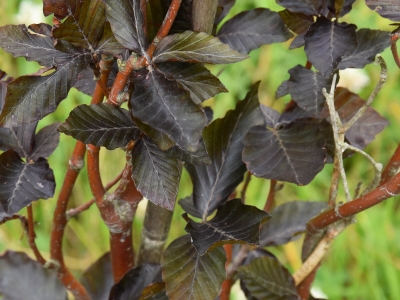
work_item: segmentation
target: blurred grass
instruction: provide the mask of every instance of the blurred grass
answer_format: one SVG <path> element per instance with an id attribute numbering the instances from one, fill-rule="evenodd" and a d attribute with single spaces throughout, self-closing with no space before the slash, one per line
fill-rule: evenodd
<path id="1" fill-rule="evenodd" d="M 389 200 L 358 215 L 357 222 L 340 235 L 334 243 L 317 274 L 315 285 L 331 299 L 400 299 L 400 226 L 398 197 Z M 214 74 L 222 72 L 220 78 L 231 93 L 221 94 L 205 103 L 214 109 L 214 117 L 218 118 L 234 107 L 238 99 L 243 99 L 251 84 L 261 80 L 259 92 L 260 102 L 277 110 L 281 110 L 289 98 L 274 100 L 275 91 L 282 81 L 289 78 L 288 70 L 298 64 L 305 65 L 306 59 L 303 49 L 288 50 L 290 42 L 268 46 L 264 46 L 252 52 L 248 60 L 233 65 L 209 67 Z M 66 229 L 64 246 L 67 264 L 77 275 L 109 249 L 108 240 L 108 232 L 100 217 L 96 207 L 92 207 L 71 221 Z M 400 101 L 399 72 L 388 49 L 383 54 L 389 68 L 388 81 L 373 104 L 376 110 L 390 121 L 390 125 L 367 148 L 367 152 L 385 165 L 400 141 L 399 130 Z M 277 194 L 277 204 L 293 200 L 308 200 L 325 201 L 328 196 L 332 166 L 328 164 L 309 186 L 301 187 L 287 183 L 282 191 Z M 0 26 L 11 23 L 17 24 L 23 20 L 29 25 L 32 16 L 41 8 L 40 1 L 27 0 L 21 1 L 0 0 Z M 37 243 L 44 256 L 48 258 L 49 246 L 49 237 L 56 198 L 34 202 L 35 217 L 38 223 L 36 227 Z M 364 27 L 390 31 L 389 21 L 381 18 L 366 7 L 364 1 L 359 0 L 350 14 L 345 17 L 343 21 L 354 23 L 360 28 Z M 6 250 L 23 251 L 32 254 L 23 235 L 23 230 L 16 220 L 0 226 L 0 253 Z M 61 134 L 60 145 L 49 159 L 50 165 L 54 170 L 57 184 L 56 197 L 60 189 L 74 143 L 74 139 Z M 346 167 L 350 186 L 353 192 L 358 182 L 363 181 L 366 185 L 373 176 L 373 170 L 366 160 L 357 155 L 346 160 Z M 89 98 L 72 89 L 68 98 L 61 103 L 56 112 L 48 116 L 39 123 L 39 128 L 51 123 L 64 121 L 75 105 L 89 102 Z M 123 165 L 124 155 L 122 151 L 101 151 L 101 167 L 104 184 L 119 173 Z M 37 63 L 29 63 L 22 59 L 14 59 L 0 51 L 0 68 L 12 76 L 18 76 L 36 71 L 38 67 Z M 301 239 L 282 247 L 271 249 L 291 271 L 295 271 L 301 264 L 300 257 Z M 263 208 L 269 189 L 269 181 L 253 177 L 247 191 L 247 203 Z M 87 201 L 91 198 L 85 169 L 83 170 L 74 189 L 70 204 L 72 208 Z M 273 0 L 250 0 L 237 2 L 227 18 L 243 10 L 258 7 L 267 7 L 276 11 L 281 9 Z M 181 218 L 182 210 L 177 204 L 168 243 L 184 233 L 185 221 Z M 368 97 L 379 77 L 379 67 L 370 64 L 364 69 L 365 73 L 371 80 L 371 84 L 363 89 L 360 93 L 364 98 Z M 134 226 L 135 249 L 140 239 L 140 230 L 143 219 L 146 202 L 142 201 L 138 210 Z M 192 187 L 188 174 L 183 172 L 178 199 L 190 195 Z M 342 188 L 338 197 L 344 200 Z M 362 80 L 354 77 L 355 82 Z"/>

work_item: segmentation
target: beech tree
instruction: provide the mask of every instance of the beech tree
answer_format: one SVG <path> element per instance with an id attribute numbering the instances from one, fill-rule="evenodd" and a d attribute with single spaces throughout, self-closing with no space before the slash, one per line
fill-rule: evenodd
<path id="1" fill-rule="evenodd" d="M 9 251 L 0 257 L 0 293 L 7 299 L 67 299 L 67 289 L 77 299 L 228 299 L 232 284 L 238 279 L 248 299 L 309 299 L 311 285 L 324 255 L 336 236 L 353 223 L 355 215 L 400 193 L 400 146 L 384 166 L 362 150 L 388 125 L 388 121 L 370 106 L 386 81 L 388 67 L 379 53 L 391 46 L 395 62 L 400 66 L 396 45 L 400 30 L 388 32 L 363 28 L 340 21 L 350 11 L 355 0 L 275 0 L 283 8 L 279 12 L 258 8 L 239 13 L 217 27 L 236 1 L 229 0 L 43 0 L 44 16 L 53 15 L 53 24 L 9 25 L 0 28 L 0 48 L 16 57 L 38 62 L 42 67 L 34 74 L 13 78 L 1 72 L 0 88 L 0 224 L 16 219 L 21 221 L 36 259 L 32 260 L 23 253 Z M 291 99 L 281 113 L 260 103 L 258 97 L 259 81 L 253 84 L 244 98 L 222 118 L 213 120 L 212 109 L 203 105 L 204 101 L 229 90 L 207 68 L 207 64 L 231 64 L 247 59 L 249 53 L 263 45 L 290 41 L 290 49 L 303 47 L 308 60 L 288 70 L 290 77 L 276 90 L 276 99 L 289 94 Z M 62 250 L 64 232 L 69 219 L 95 204 L 110 234 L 110 251 L 96 262 L 78 279 L 70 272 Z M 77 141 L 62 185 L 52 219 L 52 231 L 49 237 L 51 259 L 44 259 L 36 245 L 33 200 L 53 198 L 56 183 L 47 159 L 58 145 L 60 133 L 72 136 Z M 327 202 L 293 201 L 274 207 L 275 194 L 281 181 L 307 186 L 326 164 L 333 164 L 332 179 Z M 374 62 L 380 67 L 380 80 L 367 100 L 343 87 L 336 87 L 341 70 L 363 67 Z M 183 167 L 189 172 L 193 185 L 192 195 L 179 201 L 185 212 L 187 234 L 176 239 L 165 249 L 164 244 L 170 227 Z M 352 197 L 342 160 L 353 155 L 363 155 L 375 171 L 374 180 L 364 189 Z M 38 122 L 57 108 L 73 87 L 92 97 L 91 103 L 75 107 L 64 122 L 52 124 L 36 132 Z M 302 252 L 303 266 L 292 275 L 266 247 L 282 245 L 297 238 L 300 233 L 305 233 Z M 113 181 L 104 185 L 101 178 L 99 152 L 103 147 L 109 150 L 124 149 L 126 156 L 125 167 Z M 245 197 L 250 175 L 270 180 L 270 192 L 263 210 L 247 204 Z M 93 200 L 67 212 L 71 192 L 85 161 Z M 364 5 L 395 22 L 400 20 L 400 7 L 395 0 L 366 0 Z M 138 204 L 144 198 L 148 200 L 139 251 L 133 252 L 132 225 Z M 340 181 L 344 188 L 346 199 L 336 199 Z M 244 186 L 239 197 L 236 189 L 244 179 Z M 20 212 L 25 206 L 27 210 L 26 216 Z M 107 191 L 116 185 L 114 192 Z"/>

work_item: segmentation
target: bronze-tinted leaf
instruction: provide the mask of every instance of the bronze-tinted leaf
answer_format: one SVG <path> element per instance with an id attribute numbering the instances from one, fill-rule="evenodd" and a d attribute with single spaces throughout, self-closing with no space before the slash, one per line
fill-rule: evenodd
<path id="1" fill-rule="evenodd" d="M 238 268 L 238 275 L 245 284 L 246 288 L 250 291 L 251 295 L 257 299 L 267 299 L 276 300 L 280 299 L 291 300 L 296 300 L 300 299 L 295 286 L 293 278 L 289 272 L 277 259 L 267 256 L 254 259 L 250 264 Z"/>
<path id="2" fill-rule="evenodd" d="M 241 181 L 246 170 L 245 166 L 241 159 L 241 155 L 243 148 L 243 139 L 246 133 L 251 127 L 262 123 L 263 119 L 257 95 L 259 83 L 256 83 L 247 95 L 245 99 L 239 102 L 234 110 L 227 113 L 225 117 L 214 121 L 204 130 L 203 135 L 212 164 L 199 166 L 187 165 L 186 167 L 192 179 L 194 187 L 193 196 L 195 206 L 205 221 L 209 214 L 219 206 L 223 204 Z"/>
<path id="3" fill-rule="evenodd" d="M 138 53 L 144 53 L 146 49 L 147 43 L 143 30 L 143 24 L 144 20 L 143 15 L 140 9 L 140 1 L 132 0 L 105 0 L 106 6 L 106 12 L 107 20 L 111 23 L 111 28 L 118 42 L 125 47 Z"/>
<path id="4" fill-rule="evenodd" d="M 132 151 L 132 177 L 138 190 L 142 195 L 155 204 L 172 211 L 174 208 L 175 201 L 178 190 L 180 178 L 180 168 L 177 160 L 173 158 L 168 157 L 166 153 L 160 150 L 155 143 L 148 138 L 145 137 L 137 141 Z"/>
<path id="5" fill-rule="evenodd" d="M 170 300 L 176 300 L 180 299 L 191 300 L 207 300 L 214 299 L 219 295 L 222 283 L 225 278 L 225 264 L 226 260 L 225 253 L 222 247 L 218 247 L 202 256 L 197 253 L 196 248 L 191 244 L 190 235 L 185 235 L 172 242 L 165 251 L 162 261 L 163 280 L 166 282 L 166 292 Z"/>
<path id="6" fill-rule="evenodd" d="M 100 41 L 103 35 L 104 27 L 106 21 L 105 14 L 105 5 L 104 0 L 87 0 L 80 4 L 77 8 L 74 13 L 69 15 L 62 24 L 53 30 L 53 34 L 54 38 L 66 41 L 70 43 L 77 48 L 81 48 L 93 51 L 97 49 L 99 41 Z"/>
<path id="7" fill-rule="evenodd" d="M 104 29 L 102 37 L 98 43 L 96 47 L 96 51 L 103 53 L 111 54 L 116 56 L 124 53 L 124 52 L 128 50 L 122 45 L 121 45 L 115 37 L 111 29 L 109 21 L 104 24 Z"/>
<path id="8" fill-rule="evenodd" d="M 342 57 L 351 54 L 357 47 L 357 41 L 356 26 L 352 24 L 332 22 L 323 17 L 319 17 L 315 23 L 310 26 L 310 28 L 305 36 L 305 50 L 308 59 L 314 66 L 318 70 L 325 76 L 329 77 L 334 70 L 337 69 L 338 65 L 342 59 Z"/>
<path id="9" fill-rule="evenodd" d="M 262 225 L 260 233 L 261 246 L 274 246 L 284 244 L 299 237 L 301 233 L 305 232 L 308 221 L 320 213 L 329 206 L 324 202 L 316 202 L 294 201 L 292 202 L 288 202 L 278 206 L 271 211 L 271 219 Z"/>
<path id="10" fill-rule="evenodd" d="M 158 69 L 167 76 L 172 76 L 182 87 L 190 92 L 191 99 L 197 104 L 201 104 L 205 100 L 209 99 L 222 92 L 228 92 L 228 91 L 218 78 L 211 74 L 209 70 L 199 64 L 177 63 L 166 62 L 164 63 L 157 64 Z"/>
<path id="11" fill-rule="evenodd" d="M 366 5 L 372 10 L 373 10 L 383 17 L 389 19 L 393 21 L 400 21 L 400 3 L 396 0 L 366 0 Z"/>
<path id="12" fill-rule="evenodd" d="M 148 286 L 152 283 L 158 282 L 162 282 L 161 273 L 161 266 L 158 264 L 152 264 L 146 263 L 128 271 L 120 281 L 112 287 L 110 294 L 109 300 L 138 300 L 140 297 L 144 288 Z"/>
<path id="13" fill-rule="evenodd" d="M 232 18 L 225 23 L 218 32 L 217 37 L 224 43 L 228 44 L 234 49 L 243 54 L 248 54 L 251 50 L 259 48 L 262 45 L 282 42 L 286 41 L 294 35 L 287 29 L 278 13 L 269 10 L 265 8 L 259 8 L 251 10 L 242 12 Z"/>
<path id="14" fill-rule="evenodd" d="M 54 43 L 50 36 L 36 33 L 29 29 L 24 25 L 8 25 L 6 26 L 0 27 L 0 46 L 5 51 L 11 54 L 15 57 L 23 57 L 29 61 L 36 61 L 43 66 L 51 66 L 55 64 L 54 59 L 56 57 L 62 58 L 68 55 L 59 51 L 54 48 Z"/>
<path id="15" fill-rule="evenodd" d="M 166 294 L 165 287 L 165 283 L 163 282 L 157 282 L 151 284 L 145 288 L 144 288 L 139 300 L 169 300 L 168 296 Z"/>
<path id="16" fill-rule="evenodd" d="M 54 13 L 56 17 L 61 19 L 66 17 L 71 14 L 74 14 L 77 7 L 81 5 L 84 0 L 43 0 L 43 10 L 44 16 L 47 16 Z"/>
<path id="17" fill-rule="evenodd" d="M 311 24 L 315 22 L 312 16 L 301 13 L 296 13 L 290 11 L 286 9 L 278 12 L 279 15 L 288 28 L 294 32 L 298 34 L 302 34 L 306 32 Z"/>
<path id="18" fill-rule="evenodd" d="M 249 57 L 240 53 L 220 41 L 219 39 L 207 34 L 203 32 L 198 32 L 186 31 L 179 34 L 170 35 L 161 40 L 156 49 L 153 58 L 154 62 L 176 61 L 187 62 L 209 63 L 212 64 L 227 64 L 241 61 Z"/>
<path id="19" fill-rule="evenodd" d="M 55 188 L 55 181 L 53 173 L 45 159 L 40 158 L 34 163 L 27 163 L 22 161 L 18 154 L 11 150 L 8 150 L 0 155 L 0 184 L 2 187 L 0 191 L 0 212 L 5 212 L 8 214 L 16 213 L 24 207 L 41 198 L 47 199 L 53 196 Z"/>
<path id="20" fill-rule="evenodd" d="M 67 300 L 67 291 L 63 284 L 59 280 L 55 271 L 48 268 L 44 268 L 40 263 L 31 259 L 24 253 L 8 251 L 0 257 L 0 289 L 4 299 L 11 300 L 20 300 L 24 299 L 35 300 L 45 300 L 49 299 L 56 300 Z M 16 287 L 16 283 L 18 283 L 18 287 Z"/>
<path id="21" fill-rule="evenodd" d="M 135 90 L 130 100 L 132 115 L 144 123 L 165 134 L 179 146 L 189 151 L 196 151 L 199 146 L 199 141 L 201 138 L 201 133 L 207 121 L 202 109 L 191 100 L 189 92 L 179 88 L 177 82 L 168 80 L 164 75 L 156 71 L 150 71 L 135 80 Z"/>
<path id="22" fill-rule="evenodd" d="M 33 122 L 39 120 L 55 110 L 60 102 L 67 97 L 68 91 L 75 83 L 79 73 L 82 70 L 89 64 L 90 56 L 86 54 L 72 56 L 63 64 L 58 66 L 56 71 L 48 75 L 38 76 L 24 76 L 20 77 L 8 84 L 7 89 L 6 103 L 0 116 L 0 122 L 7 127 L 11 127 Z"/>
<path id="23" fill-rule="evenodd" d="M 237 243 L 258 246 L 260 243 L 259 235 L 260 225 L 269 219 L 270 215 L 265 212 L 260 210 L 253 206 L 242 204 L 241 199 L 233 199 L 218 208 L 216 215 L 213 219 L 204 221 L 198 224 L 186 216 L 188 223 L 185 229 L 191 236 L 193 245 L 195 246 L 199 254 L 202 255 L 216 247 L 226 244 L 233 244 Z"/>
<path id="24" fill-rule="evenodd" d="M 338 66 L 338 69 L 355 68 L 364 68 L 365 65 L 371 63 L 375 61 L 375 56 L 379 53 L 383 52 L 386 48 L 390 46 L 390 41 L 389 32 L 382 31 L 378 30 L 373 30 L 364 28 L 357 31 L 358 46 L 353 52 L 343 57 L 341 61 Z"/>
<path id="25" fill-rule="evenodd" d="M 243 160 L 246 164 L 251 173 L 258 177 L 295 183 L 299 185 L 307 185 L 321 171 L 325 163 L 326 155 L 326 151 L 324 148 L 324 140 L 319 134 L 319 123 L 315 122 L 305 122 L 301 120 L 278 129 L 261 126 L 256 126 L 250 129 L 244 140 Z"/>
<path id="26" fill-rule="evenodd" d="M 110 256 L 110 252 L 107 252 L 92 264 L 83 274 L 80 280 L 85 288 L 92 299 L 101 300 L 108 300 L 111 288 L 114 284 L 114 280 L 112 274 L 112 268 Z"/>
<path id="27" fill-rule="evenodd" d="M 66 121 L 61 125 L 59 130 L 65 134 L 70 135 L 76 139 L 81 141 L 86 144 L 92 144 L 96 146 L 103 146 L 110 150 L 125 147 L 128 142 L 139 138 L 140 132 L 135 123 L 131 120 L 129 111 L 106 103 L 99 103 L 101 104 L 81 105 L 73 109 Z"/>

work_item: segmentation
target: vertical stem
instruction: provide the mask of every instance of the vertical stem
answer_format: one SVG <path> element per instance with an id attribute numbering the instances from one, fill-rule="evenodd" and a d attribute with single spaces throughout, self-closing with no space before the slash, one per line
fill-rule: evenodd
<path id="1" fill-rule="evenodd" d="M 339 162 L 337 157 L 335 154 L 334 159 L 333 170 L 330 189 L 329 195 L 328 204 L 332 209 L 335 205 L 338 192 L 340 175 L 340 171 Z"/>
<path id="2" fill-rule="evenodd" d="M 275 198 L 275 191 L 277 183 L 277 181 L 275 180 L 270 180 L 270 188 L 269 192 L 264 209 L 265 212 L 270 212 L 273 206 Z"/>
<path id="3" fill-rule="evenodd" d="M 196 32 L 200 32 L 201 31 L 206 33 L 211 34 L 213 29 L 214 21 L 217 9 L 218 0 L 193 0 L 192 9 L 193 30 Z"/>
<path id="4" fill-rule="evenodd" d="M 141 235 L 141 243 L 137 260 L 137 265 L 145 263 L 159 263 L 162 257 L 164 249 L 164 245 L 169 232 L 170 226 L 172 219 L 173 212 L 154 204 L 150 201 L 148 201 L 143 227 Z"/>
<path id="5" fill-rule="evenodd" d="M 245 176 L 246 176 L 243 187 L 241 193 L 241 199 L 242 203 L 245 203 L 246 192 L 250 181 L 251 179 L 251 173 L 248 171 Z"/>
<path id="6" fill-rule="evenodd" d="M 28 225 L 28 241 L 31 248 L 37 260 L 43 265 L 47 262 L 46 261 L 43 257 L 39 251 L 35 242 L 36 234 L 35 236 L 34 225 L 34 220 L 33 213 L 32 204 L 28 206 L 27 205 Z"/>
<path id="7" fill-rule="evenodd" d="M 220 296 L 220 300 L 229 300 L 230 298 L 230 292 L 231 288 L 234 283 L 234 280 L 231 278 L 226 278 L 223 282 L 222 284 Z M 226 270 L 228 267 L 232 262 L 232 255 L 233 245 L 231 244 L 227 244 L 222 247 L 224 247 L 227 259 L 225 266 Z"/>
<path id="8" fill-rule="evenodd" d="M 301 300 L 308 300 L 310 295 L 310 292 L 312 284 L 313 283 L 317 272 L 321 264 L 320 262 L 303 281 L 297 286 L 297 290 Z"/>
<path id="9" fill-rule="evenodd" d="M 400 33 L 399 32 L 395 32 L 399 29 L 395 30 L 391 35 L 391 48 L 392 54 L 397 65 L 400 69 L 400 60 L 397 49 L 397 40 L 399 39 L 400 35 Z"/>

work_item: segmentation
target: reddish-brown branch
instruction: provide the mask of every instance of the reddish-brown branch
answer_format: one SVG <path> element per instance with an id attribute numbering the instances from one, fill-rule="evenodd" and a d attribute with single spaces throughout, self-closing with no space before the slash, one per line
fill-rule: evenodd
<path id="1" fill-rule="evenodd" d="M 331 208 L 334 208 L 336 203 L 336 200 L 338 192 L 340 175 L 340 171 L 339 162 L 336 155 L 335 156 L 333 166 L 333 170 L 330 189 L 329 195 L 328 204 Z"/>
<path id="2" fill-rule="evenodd" d="M 341 219 L 349 217 L 354 215 L 369 208 L 378 204 L 387 199 L 400 194 L 400 174 L 397 174 L 392 178 L 385 184 L 379 186 L 372 191 L 363 196 L 356 199 L 352 201 L 346 203 L 335 209 L 331 209 L 321 214 L 314 218 L 307 224 L 307 228 L 308 232 L 312 233 L 316 233 L 320 230 L 323 229 Z"/>
<path id="3" fill-rule="evenodd" d="M 234 283 L 233 278 L 228 278 L 224 280 L 222 284 L 220 296 L 220 300 L 229 300 L 230 298 L 230 294 L 231 288 Z M 232 253 L 233 245 L 231 244 L 227 244 L 223 246 L 225 250 L 227 260 L 225 266 L 226 270 L 228 267 L 232 262 Z"/>
<path id="4" fill-rule="evenodd" d="M 43 257 L 39 251 L 35 242 L 36 234 L 35 236 L 34 225 L 34 220 L 33 213 L 32 204 L 28 206 L 27 205 L 28 225 L 28 241 L 31 248 L 38 262 L 40 262 L 43 266 L 46 262 L 46 261 Z"/>
<path id="5" fill-rule="evenodd" d="M 400 60 L 397 49 L 397 41 L 400 37 L 400 33 L 398 32 L 393 32 L 391 35 L 391 48 L 392 54 L 397 65 L 400 69 Z"/>
<path id="6" fill-rule="evenodd" d="M 400 168 L 400 144 L 399 144 L 386 167 L 382 173 L 382 176 L 381 180 L 380 185 L 387 183 L 391 178 L 399 172 Z"/>
<path id="7" fill-rule="evenodd" d="M 95 203 L 95 199 L 94 198 L 89 201 L 78 207 L 71 209 L 66 212 L 67 216 L 68 220 L 69 219 L 84 211 L 88 209 Z M 122 171 L 118 176 L 111 181 L 106 184 L 105 189 L 107 191 L 115 185 L 120 180 L 122 176 L 124 171 Z"/>
<path id="8" fill-rule="evenodd" d="M 313 283 L 317 272 L 321 264 L 318 264 L 313 270 L 297 287 L 297 291 L 299 295 L 301 300 L 308 300 L 310 295 L 310 292 L 312 284 Z"/>
<path id="9" fill-rule="evenodd" d="M 140 57 L 133 55 L 126 61 L 126 65 L 119 71 L 114 82 L 110 95 L 107 102 L 116 105 L 120 105 L 118 98 L 125 86 L 132 71 L 139 70 L 144 67 L 151 63 L 147 60 L 152 58 L 157 45 L 168 33 L 174 21 L 180 7 L 182 0 L 172 0 L 169 9 L 159 30 L 152 42 L 149 46 L 144 56 Z"/>
<path id="10" fill-rule="evenodd" d="M 275 194 L 276 190 L 277 182 L 276 180 L 270 180 L 270 188 L 269 192 L 264 209 L 265 212 L 270 212 L 270 211 L 273 207 L 275 199 Z"/>
<path id="11" fill-rule="evenodd" d="M 305 67 L 305 68 L 310 69 L 312 68 L 312 63 L 307 60 Z"/>

